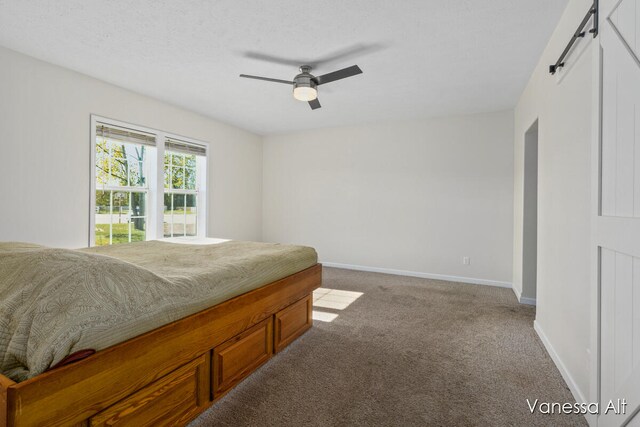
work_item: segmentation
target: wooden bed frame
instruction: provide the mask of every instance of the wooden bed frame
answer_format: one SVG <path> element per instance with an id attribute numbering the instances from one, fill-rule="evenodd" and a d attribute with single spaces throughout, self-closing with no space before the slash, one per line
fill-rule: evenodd
<path id="1" fill-rule="evenodd" d="M 0 427 L 15 426 L 67 425 L 71 426 L 148 425 L 184 425 L 193 419 L 276 353 L 312 327 L 312 292 L 321 285 L 321 264 L 312 267 L 99 352 L 76 363 L 46 372 L 19 384 L 0 374 Z"/>

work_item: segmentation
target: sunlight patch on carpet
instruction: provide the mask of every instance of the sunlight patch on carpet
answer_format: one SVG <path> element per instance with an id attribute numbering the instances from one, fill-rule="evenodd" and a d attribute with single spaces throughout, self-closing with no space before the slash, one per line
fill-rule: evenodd
<path id="1" fill-rule="evenodd" d="M 313 320 L 315 320 L 329 323 L 336 319 L 338 316 L 338 314 L 325 312 L 321 311 L 313 310 L 312 315 Z"/>
<path id="2" fill-rule="evenodd" d="M 364 294 L 362 292 L 358 292 L 324 288 L 319 288 L 313 292 L 314 308 L 319 308 L 331 310 L 344 310 L 361 296 Z M 325 322 L 331 322 L 337 318 L 340 314 L 323 311 L 314 310 L 312 316 L 314 320 Z"/>

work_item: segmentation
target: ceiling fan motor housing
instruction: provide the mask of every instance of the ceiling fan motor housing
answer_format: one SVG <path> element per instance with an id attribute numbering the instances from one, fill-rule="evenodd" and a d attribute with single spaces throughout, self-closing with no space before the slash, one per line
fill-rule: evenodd
<path id="1" fill-rule="evenodd" d="M 300 71 L 301 73 L 297 75 L 294 79 L 294 90 L 299 87 L 301 88 L 306 87 L 311 88 L 317 90 L 317 84 L 314 76 L 310 74 L 311 68 L 310 66 L 301 66 Z"/>

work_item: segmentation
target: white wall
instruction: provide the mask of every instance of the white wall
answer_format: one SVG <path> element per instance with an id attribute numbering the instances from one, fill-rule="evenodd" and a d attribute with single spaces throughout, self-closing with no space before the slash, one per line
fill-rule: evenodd
<path id="1" fill-rule="evenodd" d="M 511 111 L 430 120 L 400 122 L 328 129 L 265 137 L 263 151 L 263 238 L 267 241 L 293 242 L 310 245 L 316 248 L 322 261 L 327 262 L 436 274 L 510 283 L 511 278 L 513 194 L 513 115 Z M 462 265 L 463 256 L 471 257 L 471 265 Z"/>
<path id="2" fill-rule="evenodd" d="M 538 239 L 537 298 L 536 328 L 577 399 L 582 400 L 589 397 L 590 297 L 590 152 L 592 121 L 592 80 L 594 76 L 592 62 L 592 38 L 588 37 L 578 42 L 577 49 L 566 59 L 567 66 L 557 77 L 548 74 L 548 66 L 555 62 L 591 5 L 591 0 L 571 0 L 537 66 L 515 110 L 514 260 L 513 282 L 516 293 L 522 290 L 523 178 L 525 132 L 539 118 Z"/>
<path id="3" fill-rule="evenodd" d="M 88 241 L 90 163 L 90 115 L 94 114 L 190 137 L 210 143 L 209 160 L 208 234 L 212 236 L 252 240 L 261 239 L 262 141 L 259 136 L 60 67 L 49 64 L 0 47 L 0 240 L 29 241 L 53 246 L 76 247 L 86 246 Z"/>

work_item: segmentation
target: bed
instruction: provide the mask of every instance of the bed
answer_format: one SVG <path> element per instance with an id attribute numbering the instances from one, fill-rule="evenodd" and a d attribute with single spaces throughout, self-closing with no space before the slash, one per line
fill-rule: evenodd
<path id="1" fill-rule="evenodd" d="M 311 327 L 312 291 L 321 285 L 321 270 L 315 251 L 308 247 L 248 242 L 220 241 L 197 244 L 152 241 L 71 251 L 26 244 L 0 243 L 0 420 L 0 426 L 45 425 L 184 425 Z"/>

